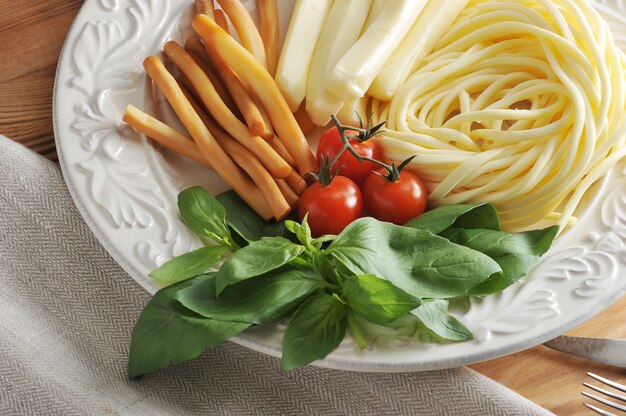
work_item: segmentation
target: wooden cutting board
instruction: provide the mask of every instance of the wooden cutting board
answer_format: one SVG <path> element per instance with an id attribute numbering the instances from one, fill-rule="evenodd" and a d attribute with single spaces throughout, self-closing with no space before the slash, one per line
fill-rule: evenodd
<path id="1" fill-rule="evenodd" d="M 0 105 L 0 132 L 44 155 L 51 159 L 56 160 L 51 113 L 53 84 L 57 62 L 65 36 L 83 1 L 77 0 L 0 0 Z M 582 382 L 590 380 L 584 375 L 589 370 L 626 384 L 626 371 L 566 356 L 541 346 L 523 352 L 472 366 L 475 370 L 484 374 L 559 415 L 581 415 L 590 413 L 583 407 Z M 571 333 L 577 335 L 600 337 L 626 337 L 626 296 L 613 306 Z"/>

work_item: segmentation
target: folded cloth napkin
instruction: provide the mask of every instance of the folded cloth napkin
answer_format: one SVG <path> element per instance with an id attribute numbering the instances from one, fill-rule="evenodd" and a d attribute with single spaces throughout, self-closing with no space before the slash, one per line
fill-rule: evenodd
<path id="1" fill-rule="evenodd" d="M 58 166 L 20 145 L 0 136 L 0 414 L 67 415 L 178 415 L 205 414 L 238 415 L 546 415 L 550 413 L 495 382 L 466 368 L 426 373 L 392 374 L 364 374 L 313 368 L 301 369 L 288 374 L 282 373 L 278 360 L 229 343 L 204 354 L 201 358 L 135 381 L 129 381 L 126 372 L 129 342 L 133 324 L 150 296 L 120 268 L 100 245 L 81 218 L 66 188 Z"/>

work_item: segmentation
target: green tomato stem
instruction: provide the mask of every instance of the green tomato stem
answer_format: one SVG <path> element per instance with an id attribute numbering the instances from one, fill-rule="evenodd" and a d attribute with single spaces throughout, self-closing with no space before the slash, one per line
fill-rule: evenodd
<path id="1" fill-rule="evenodd" d="M 336 127 L 344 144 L 341 150 L 337 154 L 329 165 L 329 168 L 332 172 L 332 168 L 341 156 L 346 150 L 353 155 L 358 162 L 361 163 L 368 161 L 383 168 L 387 172 L 387 176 L 376 172 L 374 172 L 391 183 L 396 182 L 400 179 L 400 174 L 403 169 L 407 167 L 416 156 L 413 156 L 404 161 L 399 167 L 394 164 L 388 165 L 378 160 L 360 155 L 352 146 L 349 141 L 350 138 L 357 138 L 354 136 L 346 136 L 346 130 L 354 130 L 366 135 L 370 135 L 370 130 L 361 128 L 349 127 L 343 126 L 342 124 L 335 115 L 331 115 L 332 120 Z M 374 135 L 379 134 L 378 129 L 372 134 Z"/>
<path id="2" fill-rule="evenodd" d="M 339 158 L 346 150 L 354 156 L 360 164 L 361 162 L 367 161 L 371 162 L 387 170 L 387 171 L 391 171 L 392 167 L 382 162 L 372 158 L 362 156 L 352 147 L 346 134 L 346 130 L 354 130 L 358 131 L 363 129 L 358 129 L 353 127 L 345 128 L 334 114 L 331 117 L 333 121 L 337 128 L 344 145 L 341 151 L 337 153 L 337 154 L 331 163 L 331 168 Z"/>
<path id="3" fill-rule="evenodd" d="M 357 321 L 352 312 L 348 312 L 347 318 L 349 326 L 355 338 L 355 340 L 359 348 L 362 350 L 366 349 L 368 346 L 368 344 L 364 337 L 360 326 Z"/>

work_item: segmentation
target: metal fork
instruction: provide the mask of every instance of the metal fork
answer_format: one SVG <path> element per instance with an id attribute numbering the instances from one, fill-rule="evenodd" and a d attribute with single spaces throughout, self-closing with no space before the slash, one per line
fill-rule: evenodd
<path id="1" fill-rule="evenodd" d="M 581 394 L 596 401 L 604 404 L 614 409 L 616 409 L 626 413 L 626 405 L 616 403 L 607 399 L 595 395 L 582 390 Z M 612 398 L 620 401 L 626 404 L 626 396 L 621 394 L 598 387 L 583 381 L 583 385 L 588 388 Z M 619 391 L 626 393 L 626 386 L 617 383 L 595 374 L 589 372 L 587 375 Z M 587 403 L 583 404 L 591 410 L 603 416 L 616 416 L 614 414 Z"/>

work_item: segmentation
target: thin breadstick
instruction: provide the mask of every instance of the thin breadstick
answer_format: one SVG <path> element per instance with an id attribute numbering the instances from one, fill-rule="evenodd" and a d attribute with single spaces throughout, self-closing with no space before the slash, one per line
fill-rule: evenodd
<path id="1" fill-rule="evenodd" d="M 291 208 L 292 209 L 296 209 L 299 201 L 299 195 L 295 193 L 286 181 L 281 179 L 277 179 L 276 183 L 286 201 Z"/>
<path id="2" fill-rule="evenodd" d="M 220 143 L 242 169 L 244 169 L 258 187 L 266 201 L 272 211 L 274 218 L 279 221 L 285 219 L 291 211 L 291 206 L 276 181 L 285 181 L 281 179 L 274 179 L 271 175 L 260 162 L 251 152 L 236 141 L 227 136 L 228 141 L 220 140 Z"/>
<path id="3" fill-rule="evenodd" d="M 202 100 L 199 94 L 196 90 L 193 84 L 189 79 L 184 73 L 178 73 L 177 79 L 185 88 L 189 90 L 197 101 L 202 102 Z M 240 115 L 239 110 L 235 107 L 233 114 L 239 119 Z"/>
<path id="4" fill-rule="evenodd" d="M 255 104 L 267 128 L 265 133 L 260 136 L 266 140 L 270 140 L 275 137 L 275 133 L 272 127 L 271 119 L 267 111 L 261 101 L 252 89 L 247 86 L 242 83 L 250 95 L 251 98 Z"/>
<path id="5" fill-rule="evenodd" d="M 252 134 L 257 135 L 265 139 L 271 132 L 266 126 L 265 121 L 256 106 L 251 100 L 247 90 L 241 91 L 242 86 L 241 82 L 234 72 L 219 58 L 209 56 L 211 53 L 197 36 L 190 36 L 185 43 L 185 49 L 191 54 L 200 58 L 211 68 L 211 72 L 206 73 L 220 95 L 226 98 L 225 102 L 231 111 L 241 119 L 245 120 Z M 219 24 L 220 19 L 226 19 L 224 12 L 220 9 L 214 9 L 215 21 Z M 228 29 L 228 22 L 224 20 L 225 26 Z M 219 59 L 219 63 L 215 61 Z"/>
<path id="6" fill-rule="evenodd" d="M 186 89 L 182 88 L 182 90 L 192 106 L 218 143 L 224 150 L 241 168 L 245 170 L 253 181 L 258 187 L 273 213 L 274 217 L 278 220 L 284 219 L 290 212 L 290 206 L 282 190 L 275 179 L 271 176 L 267 170 L 251 152 L 224 132 L 219 126 L 217 126 L 201 106 Z"/>
<path id="7" fill-rule="evenodd" d="M 188 53 L 172 40 L 165 45 L 164 50 L 167 55 L 189 79 L 204 104 L 216 121 L 234 138 L 251 151 L 275 178 L 284 179 L 291 173 L 292 169 L 290 165 L 280 157 L 272 147 L 264 140 L 257 136 L 252 135 L 248 129 L 225 105 L 207 76 Z M 209 18 L 203 15 L 198 15 L 207 19 L 212 22 Z"/>
<path id="8" fill-rule="evenodd" d="M 239 110 L 235 102 L 228 89 L 223 82 L 220 76 L 204 61 L 199 56 L 192 52 L 188 52 L 191 57 L 206 75 L 214 87 L 217 93 L 227 107 L 232 112 L 236 115 L 239 115 Z"/>
<path id="9" fill-rule="evenodd" d="M 198 94 L 195 90 L 191 81 L 187 78 L 185 74 L 181 73 L 179 73 L 176 78 L 179 82 L 182 85 L 188 90 L 192 93 L 196 100 L 200 100 L 200 98 Z"/>
<path id="10" fill-rule="evenodd" d="M 196 55 L 202 59 L 207 65 L 211 65 L 211 61 L 207 55 L 206 51 L 202 42 L 197 36 L 189 36 L 185 42 L 184 48 L 187 52 L 192 53 Z"/>
<path id="11" fill-rule="evenodd" d="M 293 167 L 296 167 L 295 161 L 288 152 L 279 138 L 274 135 L 272 137 L 268 142 L 281 157 L 289 164 Z"/>
<path id="12" fill-rule="evenodd" d="M 132 105 L 128 105 L 125 111 L 123 119 L 128 125 L 164 146 L 188 158 L 206 166 L 212 168 L 211 164 L 202 154 L 194 141 L 180 132 L 172 128 L 166 124 L 140 110 Z M 299 198 L 298 196 L 297 185 L 292 186 L 285 180 L 277 179 L 275 181 L 277 185 L 289 206 L 293 209 L 297 203 Z M 183 92 L 195 109 L 198 104 L 196 100 L 187 89 L 183 87 Z M 209 130 L 219 143 L 219 135 L 213 132 L 222 130 L 210 121 Z M 294 170 L 295 177 L 290 176 L 292 182 L 294 178 L 297 184 L 304 183 Z M 200 109 L 198 114 L 205 123 L 207 123 L 203 117 L 204 111 Z M 233 159 L 235 159 L 233 155 L 226 151 Z"/>
<path id="13" fill-rule="evenodd" d="M 235 72 L 207 45 L 206 48 L 206 54 L 211 61 L 224 82 L 225 85 L 241 113 L 251 133 L 256 136 L 260 136 L 263 138 L 273 133 L 267 127 L 259 110 Z"/>
<path id="14" fill-rule="evenodd" d="M 157 119 L 140 110 L 132 105 L 128 105 L 125 111 L 123 118 L 125 122 L 136 130 L 151 138 L 163 146 L 173 150 L 192 160 L 210 167 L 212 166 L 203 155 L 199 151 L 198 147 L 194 141 L 183 134 Z"/>
<path id="15" fill-rule="evenodd" d="M 272 211 L 257 187 L 241 169 L 229 158 L 216 141 L 195 111 L 185 96 L 175 79 L 167 70 L 161 61 L 156 56 L 149 56 L 144 62 L 144 67 L 148 75 L 162 92 L 184 126 L 191 135 L 204 157 L 210 161 L 215 170 L 235 191 L 239 196 L 247 202 L 249 206 L 263 218 L 267 220 L 273 216 Z"/>
<path id="16" fill-rule="evenodd" d="M 275 76 L 279 58 L 279 48 L 280 34 L 278 8 L 277 0 L 258 0 L 259 19 L 260 27 L 260 33 L 265 47 L 268 71 L 273 78 Z"/>
<path id="17" fill-rule="evenodd" d="M 240 0 L 216 0 L 220 5 L 232 23 L 235 30 L 244 48 L 254 55 L 260 64 L 267 69 L 267 61 L 265 49 L 261 36 L 255 24 L 247 10 Z"/>
<path id="18" fill-rule="evenodd" d="M 209 78 L 218 93 L 232 112 L 239 116 L 237 107 L 234 101 L 220 77 L 212 66 L 211 61 L 207 55 L 202 41 L 196 36 L 189 36 L 185 43 L 185 49 L 202 69 Z"/>
<path id="19" fill-rule="evenodd" d="M 214 18 L 214 14 L 215 10 L 214 7 L 213 0 L 195 0 L 196 10 L 197 14 L 204 14 L 212 18 Z"/>
<path id="20" fill-rule="evenodd" d="M 222 9 L 216 9 L 214 12 L 215 16 L 215 20 L 218 25 L 228 33 L 230 34 L 230 29 L 227 16 L 226 15 Z"/>
<path id="21" fill-rule="evenodd" d="M 306 139 L 275 82 L 266 70 L 260 65 L 256 59 L 208 17 L 200 15 L 193 20 L 193 26 L 197 33 L 207 42 L 216 46 L 216 51 L 255 92 L 261 100 L 271 119 L 273 127 L 284 145 L 296 162 L 301 175 L 317 170 L 317 163 L 314 155 Z"/>
<path id="22" fill-rule="evenodd" d="M 266 140 L 272 140 L 275 136 L 270 117 L 267 111 L 261 101 L 258 97 L 254 91 L 245 81 L 245 80 L 238 77 L 240 83 L 248 94 L 254 103 L 254 104 L 260 113 L 266 127 L 265 133 L 259 135 Z M 210 45 L 205 45 L 208 54 L 217 55 L 212 52 L 208 52 Z"/>
<path id="23" fill-rule="evenodd" d="M 294 170 L 291 175 L 286 178 L 285 180 L 289 185 L 298 195 L 302 195 L 308 186 L 305 180 Z"/>
<path id="24" fill-rule="evenodd" d="M 303 103 L 294 114 L 294 116 L 303 133 L 307 135 L 317 129 L 319 127 L 311 121 L 306 110 L 306 105 L 307 104 Z"/>

